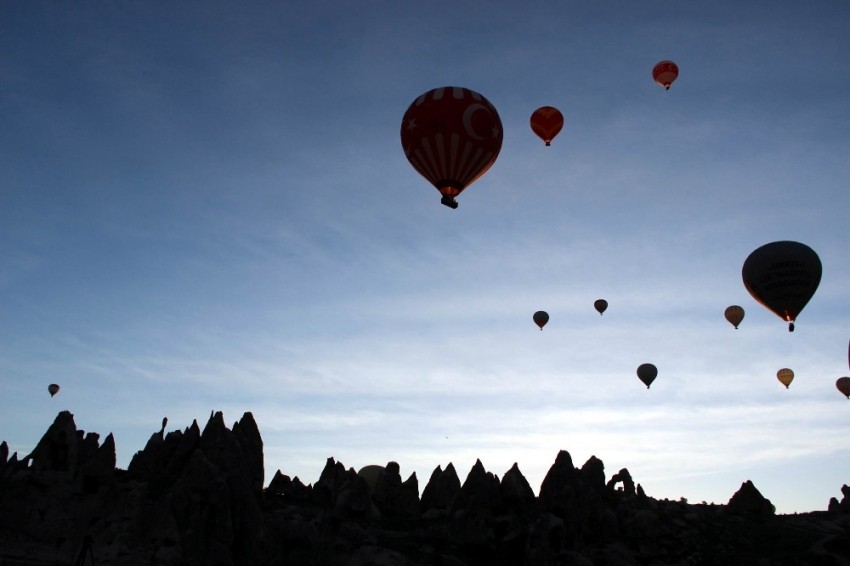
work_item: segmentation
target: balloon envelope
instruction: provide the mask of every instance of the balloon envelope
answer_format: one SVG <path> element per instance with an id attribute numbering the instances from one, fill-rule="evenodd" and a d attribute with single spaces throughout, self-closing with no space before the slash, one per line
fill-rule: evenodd
<path id="1" fill-rule="evenodd" d="M 645 363 L 640 365 L 637 369 L 637 375 L 642 382 L 647 386 L 647 389 L 649 389 L 651 384 L 657 376 L 658 370 L 653 364 L 649 363 Z"/>
<path id="2" fill-rule="evenodd" d="M 534 111 L 530 119 L 530 126 L 534 133 L 544 141 L 546 146 L 549 146 L 551 141 L 555 138 L 562 129 L 564 124 L 564 119 L 562 114 L 557 108 L 549 106 L 543 106 Z"/>
<path id="3" fill-rule="evenodd" d="M 791 369 L 787 368 L 781 368 L 777 373 L 777 378 L 787 389 L 794 378 L 794 373 Z"/>
<path id="4" fill-rule="evenodd" d="M 664 60 L 657 63 L 652 70 L 652 75 L 655 82 L 669 90 L 670 86 L 678 78 L 678 66 L 672 61 L 668 60 Z"/>
<path id="5" fill-rule="evenodd" d="M 742 277 L 745 286 L 753 298 L 781 318 L 789 323 L 789 330 L 794 331 L 793 322 L 814 294 L 820 282 L 822 273 L 822 264 L 817 254 L 810 248 L 804 244 L 792 241 L 779 241 L 764 245 L 752 252 L 745 261 L 742 270 Z"/>
<path id="6" fill-rule="evenodd" d="M 538 311 L 534 313 L 533 318 L 534 322 L 539 326 L 542 332 L 543 327 L 548 323 L 549 317 L 548 313 L 544 311 Z"/>
<path id="7" fill-rule="evenodd" d="M 366 465 L 357 472 L 357 475 L 364 478 L 369 488 L 369 493 L 374 493 L 375 488 L 380 474 L 385 470 L 385 466 L 375 465 Z"/>
<path id="8" fill-rule="evenodd" d="M 837 389 L 849 399 L 850 399 L 850 377 L 841 377 L 837 379 L 836 384 Z"/>
<path id="9" fill-rule="evenodd" d="M 744 309 L 737 305 L 733 305 L 726 308 L 724 313 L 725 319 L 729 322 L 737 329 L 739 324 L 741 323 L 745 315 Z"/>
<path id="10" fill-rule="evenodd" d="M 442 203 L 455 209 L 457 204 L 454 198 L 488 170 L 495 161 L 501 149 L 503 136 L 502 124 L 498 113 L 491 103 L 479 93 L 460 87 L 440 87 L 426 92 L 415 99 L 404 114 L 401 126 L 401 145 L 410 164 L 443 195 Z"/>
<path id="11" fill-rule="evenodd" d="M 599 313 L 601 315 L 604 313 L 608 306 L 608 302 L 603 299 L 599 299 L 594 302 L 594 307 Z"/>
<path id="12" fill-rule="evenodd" d="M 52 398 L 60 389 L 60 386 L 56 384 L 51 384 L 48 386 L 48 390 Z"/>

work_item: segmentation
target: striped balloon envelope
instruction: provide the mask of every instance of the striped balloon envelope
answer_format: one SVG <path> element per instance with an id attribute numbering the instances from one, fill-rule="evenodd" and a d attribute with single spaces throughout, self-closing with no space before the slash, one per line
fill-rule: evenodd
<path id="1" fill-rule="evenodd" d="M 502 123 L 495 107 L 481 94 L 463 87 L 440 87 L 422 94 L 413 101 L 403 116 L 401 127 L 401 142 L 405 155 L 413 167 L 442 194 L 442 204 L 457 209 L 456 197 L 490 168 L 498 156 L 501 149 L 503 137 Z"/>

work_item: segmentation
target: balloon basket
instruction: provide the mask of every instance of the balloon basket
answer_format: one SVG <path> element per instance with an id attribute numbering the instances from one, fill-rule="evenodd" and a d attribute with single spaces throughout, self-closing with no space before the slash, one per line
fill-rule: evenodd
<path id="1" fill-rule="evenodd" d="M 458 208 L 458 204 L 456 200 L 452 197 L 448 196 L 443 196 L 441 199 L 441 204 L 453 209 L 457 209 Z"/>

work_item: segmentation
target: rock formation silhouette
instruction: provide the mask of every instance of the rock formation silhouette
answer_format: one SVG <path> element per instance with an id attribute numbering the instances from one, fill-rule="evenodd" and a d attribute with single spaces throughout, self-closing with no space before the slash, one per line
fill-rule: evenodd
<path id="1" fill-rule="evenodd" d="M 435 468 L 420 497 L 416 474 L 402 481 L 398 462 L 356 471 L 330 457 L 314 485 L 276 472 L 264 490 L 263 440 L 251 413 L 246 413 L 228 430 L 221 412 L 212 413 L 202 432 L 197 423 L 166 434 L 163 426 L 132 459 L 127 470 L 115 469 L 115 441 L 110 433 L 101 444 L 99 434 L 77 430 L 72 413 L 61 411 L 31 453 L 21 459 L 0 442 L 0 564 L 71 564 L 87 539 L 98 565 L 379 565 L 505 566 L 671 564 L 850 564 L 850 486 L 841 486 L 842 499 L 830 498 L 827 511 L 776 516 L 774 506 L 747 480 L 725 505 L 694 504 L 649 498 L 624 468 L 607 481 L 603 461 L 593 456 L 578 469 L 567 451 L 559 451 L 536 496 L 516 463 L 500 478 L 476 460 L 462 484 L 452 462 Z"/>

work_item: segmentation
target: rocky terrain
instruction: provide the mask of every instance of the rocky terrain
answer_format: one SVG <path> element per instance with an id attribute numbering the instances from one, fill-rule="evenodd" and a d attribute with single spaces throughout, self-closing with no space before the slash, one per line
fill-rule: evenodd
<path id="1" fill-rule="evenodd" d="M 602 460 L 593 457 L 577 468 L 566 450 L 559 452 L 536 496 L 516 464 L 499 479 L 477 460 L 462 483 L 453 464 L 434 470 L 421 492 L 415 474 L 403 481 L 396 462 L 355 471 L 330 457 L 319 479 L 311 485 L 277 472 L 264 490 L 263 442 L 250 412 L 228 429 L 221 413 L 213 413 L 202 431 L 196 422 L 182 431 L 154 433 L 143 450 L 136 453 L 127 470 L 116 469 L 114 438 L 78 430 L 71 413 L 60 413 L 30 455 L 20 458 L 0 443 L 0 564 L 7 566 L 62 564 L 135 565 L 338 565 L 343 566 L 654 565 L 850 565 L 850 487 L 841 487 L 842 499 L 832 498 L 826 511 L 777 516 L 773 506 L 749 480 L 723 506 L 652 499 L 624 468 L 607 478 Z"/>

